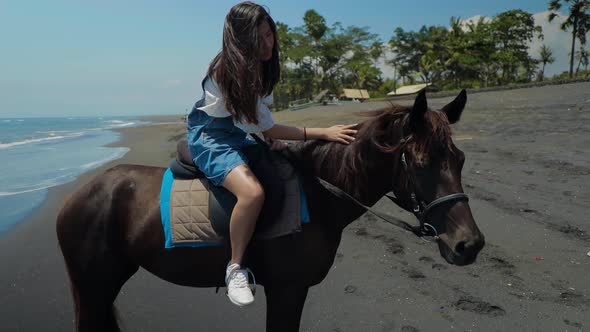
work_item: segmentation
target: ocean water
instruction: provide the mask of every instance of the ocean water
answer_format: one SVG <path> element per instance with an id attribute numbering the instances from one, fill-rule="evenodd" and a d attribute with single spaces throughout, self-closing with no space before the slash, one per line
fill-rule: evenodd
<path id="1" fill-rule="evenodd" d="M 131 117 L 68 117 L 66 118 L 22 118 L 0 119 L 0 235 L 9 230 L 39 207 L 45 199 L 49 188 L 72 181 L 81 174 L 110 161 L 120 158 L 126 154 L 129 149 L 121 147 L 104 147 L 119 140 L 119 134 L 109 129 L 128 127 L 148 124 Z"/>

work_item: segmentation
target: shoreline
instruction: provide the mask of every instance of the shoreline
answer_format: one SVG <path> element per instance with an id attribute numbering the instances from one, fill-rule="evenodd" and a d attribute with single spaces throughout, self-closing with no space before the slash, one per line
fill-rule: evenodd
<path id="1" fill-rule="evenodd" d="M 3 329 L 9 331 L 33 330 L 56 331 L 71 330 L 74 314 L 68 276 L 56 234 L 56 218 L 66 200 L 75 192 L 94 178 L 109 168 L 119 164 L 130 163 L 167 167 L 171 159 L 170 155 L 176 144 L 169 139 L 184 131 L 184 124 L 180 121 L 176 124 L 165 124 L 113 129 L 120 135 L 119 140 L 109 146 L 130 148 L 123 157 L 109 162 L 81 174 L 74 180 L 48 189 L 45 200 L 26 217 L 22 219 L 8 230 L 0 235 L 0 261 L 6 268 L 0 272 L 0 284 L 5 285 L 0 293 L 0 307 L 4 309 L 7 319 L 2 324 Z M 161 122 L 175 122 L 180 116 L 170 117 L 142 117 L 141 120 L 169 119 Z"/>
<path id="2" fill-rule="evenodd" d="M 95 168 L 90 169 L 80 174 L 71 181 L 47 188 L 44 200 L 37 206 L 24 216 L 9 226 L 8 229 L 0 233 L 0 242 L 11 236 L 12 233 L 16 232 L 26 224 L 30 224 L 40 220 L 45 216 L 50 215 L 57 216 L 56 204 L 61 207 L 66 198 L 97 175 L 114 166 L 123 163 L 143 163 L 158 166 L 167 167 L 167 165 L 159 164 L 166 160 L 163 155 L 155 162 L 150 163 L 150 157 L 138 158 L 138 151 L 134 151 L 142 148 L 141 137 L 147 131 L 155 131 L 155 135 L 150 133 L 149 137 L 153 138 L 157 137 L 164 138 L 165 143 L 171 138 L 157 135 L 157 128 L 162 128 L 162 130 L 168 132 L 171 130 L 181 129 L 185 126 L 182 120 L 182 115 L 158 115 L 154 116 L 139 116 L 136 120 L 150 123 L 137 126 L 107 129 L 120 135 L 117 141 L 106 145 L 103 147 L 114 147 L 126 148 L 129 150 L 125 154 L 118 158 L 107 162 Z"/>

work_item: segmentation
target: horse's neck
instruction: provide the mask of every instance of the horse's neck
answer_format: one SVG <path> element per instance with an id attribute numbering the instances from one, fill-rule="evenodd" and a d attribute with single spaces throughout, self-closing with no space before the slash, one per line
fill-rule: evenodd
<path id="1" fill-rule="evenodd" d="M 292 150 L 300 164 L 301 169 L 305 171 L 306 175 L 312 175 L 320 178 L 330 183 L 344 191 L 365 205 L 372 206 L 391 189 L 392 180 L 391 175 L 391 170 L 383 167 L 388 162 L 382 162 L 383 156 L 374 156 L 376 152 L 370 149 L 356 149 L 356 153 L 367 154 L 359 156 L 352 152 L 352 147 L 334 143 L 316 141 L 299 145 Z M 335 213 L 339 223 L 344 226 L 355 220 L 366 211 L 345 198 L 338 197 L 330 194 L 322 197 L 322 206 L 325 211 L 329 209 Z M 349 172 L 345 178 L 339 172 Z"/>

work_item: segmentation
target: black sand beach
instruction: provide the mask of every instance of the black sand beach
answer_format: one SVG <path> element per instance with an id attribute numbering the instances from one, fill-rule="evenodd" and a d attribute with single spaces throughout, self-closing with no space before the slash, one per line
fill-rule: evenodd
<path id="1" fill-rule="evenodd" d="M 575 84 L 472 94 L 461 121 L 455 128 L 454 143 L 465 152 L 467 160 L 463 170 L 463 185 L 476 221 L 486 237 L 486 245 L 475 264 L 465 267 L 451 266 L 444 262 L 435 246 L 366 214 L 346 229 L 335 264 L 324 282 L 310 290 L 303 314 L 301 331 L 582 331 L 590 328 L 590 258 L 587 254 L 590 249 L 590 83 Z M 65 198 L 95 175 L 116 164 L 131 163 L 167 167 L 176 143 L 173 137 L 183 134 L 184 124 L 171 124 L 122 129 L 122 140 L 116 144 L 132 149 L 127 155 L 82 176 L 74 182 L 51 189 L 47 201 L 29 218 L 0 238 L 0 303 L 1 331 L 71 331 L 73 327 L 73 307 L 64 264 L 58 248 L 55 232 L 55 218 Z M 253 307 L 241 309 L 230 304 L 221 290 L 180 287 L 162 281 L 141 269 L 124 287 L 116 302 L 125 331 L 264 331 L 265 302 L 261 287 Z M 385 102 L 322 106 L 294 112 L 281 112 L 274 115 L 277 122 L 310 126 L 320 126 L 361 121 L 353 111 L 381 108 Z M 383 200 L 376 205 L 383 210 L 413 223 L 413 216 Z M 453 98 L 429 99 L 431 108 L 439 108 Z M 171 122 L 179 121 L 180 115 L 158 119 Z"/>

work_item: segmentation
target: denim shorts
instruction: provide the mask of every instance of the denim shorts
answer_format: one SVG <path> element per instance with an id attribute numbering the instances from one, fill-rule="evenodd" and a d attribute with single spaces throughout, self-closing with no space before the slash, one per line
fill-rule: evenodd
<path id="1" fill-rule="evenodd" d="M 215 186 L 220 186 L 223 182 L 231 170 L 240 165 L 247 164 L 248 160 L 241 150 L 245 145 L 254 143 L 255 142 L 247 138 L 247 134 L 243 131 L 234 125 L 233 117 L 218 118 L 209 116 L 204 112 L 198 109 L 194 108 L 191 112 L 188 118 L 188 140 L 189 150 L 193 158 L 194 163 Z"/>

